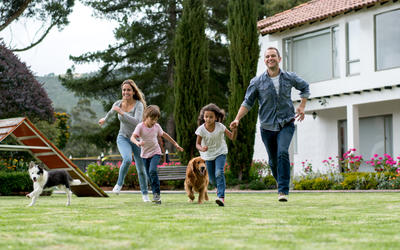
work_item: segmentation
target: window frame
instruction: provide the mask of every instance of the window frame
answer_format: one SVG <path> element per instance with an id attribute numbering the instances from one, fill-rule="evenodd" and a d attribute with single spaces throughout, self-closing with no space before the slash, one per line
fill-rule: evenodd
<path id="1" fill-rule="evenodd" d="M 352 76 L 356 76 L 360 75 L 361 72 L 360 72 L 353 74 L 350 73 L 350 64 L 353 63 L 360 63 L 360 58 L 352 60 L 349 59 L 350 55 L 349 36 L 349 22 L 350 21 L 346 22 L 345 32 L 346 50 L 346 76 L 348 77 Z M 360 19 L 359 22 L 361 23 Z M 354 21 L 353 19 L 352 21 Z"/>
<path id="2" fill-rule="evenodd" d="M 390 12 L 399 11 L 400 11 L 400 7 L 396 9 L 388 10 L 374 15 L 374 48 L 374 56 L 375 72 L 376 72 L 393 69 L 400 68 L 400 65 L 382 69 L 378 69 L 378 53 L 377 48 L 378 50 L 377 43 L 377 30 L 376 19 L 378 15 L 386 14 Z"/>
<path id="3" fill-rule="evenodd" d="M 335 43 L 333 35 L 336 27 L 336 34 L 339 35 L 340 28 L 339 24 L 335 24 L 327 27 L 311 31 L 297 35 L 288 37 L 282 39 L 283 49 L 282 53 L 283 63 L 283 69 L 286 71 L 293 71 L 293 44 L 294 38 L 305 36 L 309 36 L 303 39 L 307 39 L 313 37 L 311 34 L 320 32 L 325 30 L 329 30 L 330 37 L 331 63 L 331 73 L 330 78 L 324 80 L 314 81 L 313 82 L 309 81 L 310 84 L 326 81 L 337 79 L 341 78 L 340 71 L 340 64 L 337 66 L 339 71 L 337 76 L 335 76 L 335 57 L 334 55 L 335 51 L 334 47 Z M 290 55 L 288 55 L 286 45 L 287 47 L 287 41 L 290 41 Z M 295 72 L 300 74 L 302 72 Z M 338 58 L 340 63 L 339 56 Z M 338 39 L 338 37 L 335 38 Z"/>

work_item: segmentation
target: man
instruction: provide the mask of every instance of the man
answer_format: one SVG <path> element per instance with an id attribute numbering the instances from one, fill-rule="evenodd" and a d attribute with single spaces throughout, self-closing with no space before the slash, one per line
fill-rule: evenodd
<path id="1" fill-rule="evenodd" d="M 285 72 L 278 67 L 281 59 L 278 49 L 270 47 L 264 52 L 264 61 L 267 67 L 267 71 L 251 80 L 246 92 L 244 100 L 240 107 L 235 119 L 230 125 L 231 129 L 236 128 L 239 124 L 240 119 L 244 117 L 252 107 L 257 99 L 259 103 L 259 118 L 261 125 L 260 131 L 262 139 L 268 153 L 270 166 L 274 177 L 278 184 L 278 200 L 283 202 L 288 200 L 290 176 L 290 163 L 288 149 L 292 139 L 295 129 L 294 122 L 296 117 L 300 121 L 304 120 L 304 111 L 307 99 L 310 95 L 309 90 L 309 84 L 292 72 Z M 293 104 L 291 98 L 291 91 L 292 87 L 300 90 L 301 102 L 295 113 Z"/>

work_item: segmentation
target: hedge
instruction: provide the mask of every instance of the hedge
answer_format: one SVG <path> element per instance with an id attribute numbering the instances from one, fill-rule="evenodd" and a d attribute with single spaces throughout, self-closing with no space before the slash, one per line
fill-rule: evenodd
<path id="1" fill-rule="evenodd" d="M 30 175 L 26 172 L 10 172 L 0 171 L 0 195 L 12 195 L 31 192 L 33 189 L 33 183 L 29 176 Z"/>

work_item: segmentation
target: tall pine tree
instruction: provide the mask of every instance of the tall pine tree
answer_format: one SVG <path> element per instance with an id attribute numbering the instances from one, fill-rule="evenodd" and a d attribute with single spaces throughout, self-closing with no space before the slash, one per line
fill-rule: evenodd
<path id="1" fill-rule="evenodd" d="M 194 132 L 197 127 L 197 119 L 200 109 L 207 103 L 207 97 L 209 77 L 208 46 L 205 31 L 205 9 L 203 0 L 183 0 L 183 12 L 182 17 L 178 25 L 175 42 L 175 59 L 176 63 L 175 70 L 175 107 L 174 114 L 176 126 L 177 142 L 186 150 L 182 153 L 180 153 L 181 159 L 186 164 L 197 152 L 195 145 L 196 139 Z"/>
<path id="2" fill-rule="evenodd" d="M 230 43 L 229 49 L 231 61 L 231 67 L 229 89 L 230 89 L 228 122 L 233 120 L 243 100 L 245 93 L 250 81 L 256 74 L 257 64 L 259 53 L 257 26 L 256 3 L 254 0 L 230 0 L 228 6 L 229 21 L 228 22 L 228 35 Z M 242 118 L 238 129 L 238 135 L 237 140 L 233 142 L 228 140 L 228 145 L 229 149 L 228 160 L 234 175 L 240 180 L 244 180 L 248 179 L 250 167 L 254 151 L 254 143 L 256 128 L 258 105 L 255 105 L 246 116 Z"/>

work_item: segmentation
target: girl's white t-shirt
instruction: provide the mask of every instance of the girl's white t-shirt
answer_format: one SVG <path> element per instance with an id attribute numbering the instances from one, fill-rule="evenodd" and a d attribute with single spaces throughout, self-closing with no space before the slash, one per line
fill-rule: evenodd
<path id="1" fill-rule="evenodd" d="M 200 152 L 201 158 L 205 160 L 215 160 L 219 155 L 228 154 L 228 148 L 225 139 L 225 134 L 226 126 L 221 123 L 215 121 L 215 127 L 214 131 L 210 132 L 205 128 L 205 124 L 200 125 L 195 132 L 195 134 L 202 137 L 201 146 L 207 146 L 208 150 L 204 152 Z"/>
<path id="2" fill-rule="evenodd" d="M 158 155 L 162 155 L 161 149 L 158 142 L 158 136 L 162 136 L 164 132 L 160 125 L 157 122 L 153 127 L 149 128 L 142 122 L 136 126 L 136 127 L 133 133 L 136 136 L 140 137 L 141 139 L 144 143 L 141 148 L 141 157 L 144 158 L 150 158 L 155 155 L 158 154 Z"/>

